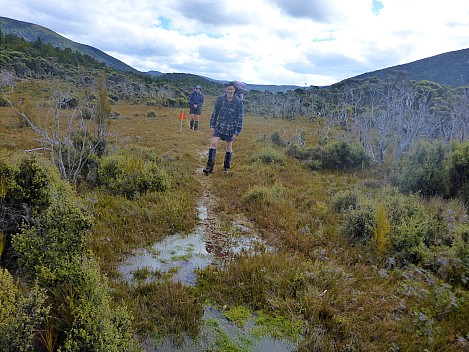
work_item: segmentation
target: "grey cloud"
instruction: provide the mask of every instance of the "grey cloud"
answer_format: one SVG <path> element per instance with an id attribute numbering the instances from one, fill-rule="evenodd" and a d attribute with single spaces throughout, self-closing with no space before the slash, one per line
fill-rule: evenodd
<path id="1" fill-rule="evenodd" d="M 323 0 L 273 0 L 270 2 L 277 7 L 283 12 L 292 17 L 299 18 L 308 18 L 318 22 L 328 22 L 332 19 L 334 14 L 334 10 L 329 1 Z"/>
<path id="2" fill-rule="evenodd" d="M 200 0 L 201 1 L 181 2 L 173 5 L 173 8 L 180 12 L 184 17 L 196 20 L 201 23 L 208 25 L 213 25 L 220 26 L 218 25 L 248 24 L 250 20 L 245 17 L 241 11 L 230 12 L 225 2 L 205 0 L 206 1 Z"/>
<path id="3" fill-rule="evenodd" d="M 367 72 L 365 65 L 360 62 L 345 56 L 346 55 L 315 53 L 310 53 L 305 61 L 291 62 L 284 67 L 294 73 L 303 74 L 309 74 L 336 77 L 342 77 L 342 79 L 354 76 L 362 73 Z"/>

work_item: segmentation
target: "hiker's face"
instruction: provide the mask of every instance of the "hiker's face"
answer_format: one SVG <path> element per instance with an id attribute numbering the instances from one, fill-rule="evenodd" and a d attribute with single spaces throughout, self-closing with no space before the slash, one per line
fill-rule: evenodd
<path id="1" fill-rule="evenodd" d="M 229 86 L 225 88 L 226 93 L 228 97 L 233 97 L 235 91 L 235 87 L 231 86 Z"/>

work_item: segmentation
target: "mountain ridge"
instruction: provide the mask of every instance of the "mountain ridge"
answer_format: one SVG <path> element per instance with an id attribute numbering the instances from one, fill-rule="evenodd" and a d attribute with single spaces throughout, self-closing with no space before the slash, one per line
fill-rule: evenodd
<path id="1" fill-rule="evenodd" d="M 403 73 L 403 76 L 411 80 L 419 81 L 426 80 L 454 87 L 469 84 L 469 48 L 440 54 L 408 63 L 393 66 L 365 73 L 345 79 L 335 84 L 352 79 L 364 79 L 375 77 L 382 79 L 391 74 L 397 72 Z M 77 43 L 51 30 L 39 25 L 0 16 L 0 31 L 5 34 L 12 34 L 31 42 L 38 40 L 59 48 L 68 48 L 87 55 L 120 71 L 144 74 L 155 76 L 173 75 L 170 73 L 164 73 L 157 71 L 142 72 L 109 55 L 98 49 L 88 45 Z M 269 91 L 275 93 L 304 87 L 292 85 L 269 85 L 251 84 L 246 82 L 249 90 Z M 209 81 L 220 83 L 226 82 L 206 77 L 198 76 Z"/>
<path id="2" fill-rule="evenodd" d="M 4 17 L 0 17 L 0 31 L 4 34 L 12 34 L 22 38 L 29 42 L 33 42 L 39 40 L 45 43 L 61 49 L 69 48 L 80 53 L 89 55 L 98 61 L 106 64 L 120 71 L 137 73 L 141 72 L 134 68 L 94 47 L 84 44 L 77 43 L 47 28 L 36 24 L 12 19 Z"/>

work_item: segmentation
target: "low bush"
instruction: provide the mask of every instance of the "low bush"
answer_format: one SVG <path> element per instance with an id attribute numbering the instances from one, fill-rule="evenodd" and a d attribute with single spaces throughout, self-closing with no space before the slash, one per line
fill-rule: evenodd
<path id="1" fill-rule="evenodd" d="M 313 170 L 325 169 L 334 170 L 341 170 L 356 169 L 362 167 L 367 167 L 371 164 L 371 159 L 367 154 L 363 147 L 359 145 L 345 141 L 341 141 L 337 142 L 334 142 L 308 149 L 300 148 L 296 146 L 287 148 L 287 155 L 294 157 L 300 160 L 306 161 Z"/>
<path id="2" fill-rule="evenodd" d="M 346 190 L 344 191 L 339 191 L 335 196 L 332 202 L 332 207 L 335 211 L 340 212 L 346 211 L 347 210 L 351 208 L 353 209 L 357 207 L 358 203 L 358 194 L 356 191 Z"/>
<path id="3" fill-rule="evenodd" d="M 390 178 L 394 184 L 398 186 L 401 191 L 405 193 L 412 193 L 419 192 L 424 195 L 431 196 L 435 195 L 448 196 L 448 175 L 446 166 L 447 148 L 442 142 L 437 142 L 419 141 L 413 145 L 409 151 L 394 165 L 390 174 Z"/>
<path id="4" fill-rule="evenodd" d="M 260 152 L 254 155 L 253 156 L 251 160 L 254 162 L 258 161 L 264 164 L 274 164 L 283 165 L 284 163 L 283 157 L 281 153 L 275 149 L 271 147 L 264 147 Z"/>
<path id="5" fill-rule="evenodd" d="M 6 352 L 31 351 L 33 350 L 36 337 L 40 330 L 45 318 L 49 311 L 49 307 L 45 304 L 46 300 L 46 293 L 36 285 L 30 287 L 28 291 L 21 293 L 7 269 L 0 268 L 0 350 Z"/>
<path id="6" fill-rule="evenodd" d="M 357 242 L 369 243 L 373 236 L 375 224 L 376 223 L 375 216 L 375 211 L 371 205 L 361 205 L 355 208 L 349 208 L 349 210 L 345 212 L 345 220 L 342 228 L 343 232 L 347 237 L 350 241 Z"/>
<path id="7" fill-rule="evenodd" d="M 141 148 L 132 147 L 104 157 L 100 160 L 98 170 L 98 183 L 103 186 L 113 195 L 122 195 L 129 199 L 135 199 L 148 192 L 164 192 L 169 188 L 170 178 L 166 171 L 159 165 L 161 164 L 156 158 L 151 155 L 151 151 Z"/>

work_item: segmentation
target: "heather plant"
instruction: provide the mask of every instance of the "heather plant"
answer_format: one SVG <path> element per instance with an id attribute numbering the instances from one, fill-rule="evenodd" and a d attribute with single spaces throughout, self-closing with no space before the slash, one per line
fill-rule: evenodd
<path id="1" fill-rule="evenodd" d="M 50 185 L 54 179 L 50 172 L 50 168 L 42 159 L 31 156 L 22 156 L 10 161 L 0 160 L 0 179 L 2 191 L 2 195 L 0 198 L 0 209 L 2 209 L 0 217 L 0 228 L 8 236 L 18 231 L 22 223 L 29 223 L 34 222 L 35 215 L 41 213 L 49 204 L 50 201 L 48 196 Z"/>
<path id="2" fill-rule="evenodd" d="M 371 160 L 365 151 L 364 148 L 356 144 L 344 141 L 340 141 L 327 144 L 319 151 L 319 156 L 317 159 L 321 160 L 322 167 L 326 169 L 353 169 L 364 166 L 366 167 L 370 165 Z"/>
<path id="3" fill-rule="evenodd" d="M 36 217 L 34 223 L 23 227 L 19 233 L 14 235 L 12 239 L 12 246 L 18 256 L 18 261 L 27 276 L 31 279 L 37 278 L 44 286 L 52 285 L 55 281 L 60 279 L 64 272 L 73 271 L 75 265 L 80 265 L 75 261 L 84 254 L 86 233 L 91 227 L 91 218 L 77 199 L 73 197 L 71 191 L 64 184 L 50 191 L 49 200 L 52 204 Z"/>
<path id="4" fill-rule="evenodd" d="M 469 270 L 469 228 L 467 225 L 459 227 L 455 230 L 456 234 L 454 241 L 452 245 L 452 250 L 454 251 L 455 257 L 459 259 L 465 267 Z M 466 281 L 469 277 L 469 272 L 466 279 Z"/>
<path id="5" fill-rule="evenodd" d="M 82 351 L 86 350 L 105 351 L 136 351 L 140 350 L 132 335 L 132 317 L 125 306 L 113 303 L 109 284 L 101 275 L 96 261 L 91 258 L 85 258 L 75 273 L 76 279 L 70 282 L 65 281 L 61 283 L 69 294 L 63 295 L 62 299 L 56 300 L 61 304 L 54 308 L 59 319 L 58 323 L 62 324 L 61 329 L 63 333 L 61 351 Z"/>

